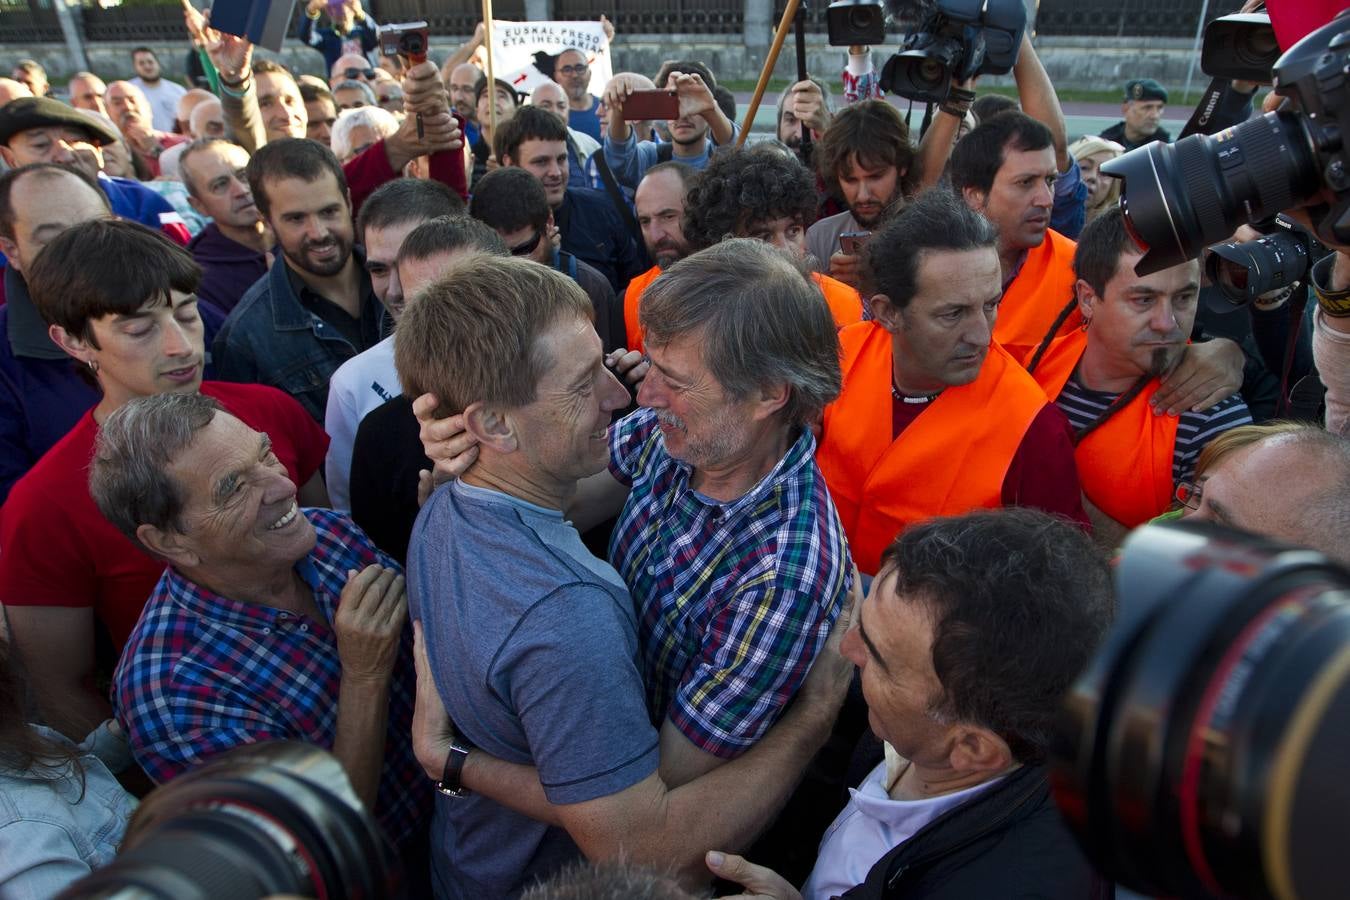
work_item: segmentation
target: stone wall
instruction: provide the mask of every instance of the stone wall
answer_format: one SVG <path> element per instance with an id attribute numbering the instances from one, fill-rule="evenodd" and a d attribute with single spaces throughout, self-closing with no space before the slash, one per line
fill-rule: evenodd
<path id="1" fill-rule="evenodd" d="M 1059 86 L 1090 90 L 1119 90 L 1129 78 L 1152 77 L 1173 91 L 1182 88 L 1192 56 L 1192 44 L 1189 40 L 1169 39 L 1041 37 L 1036 47 L 1053 81 Z M 756 80 L 767 49 L 747 47 L 739 36 L 697 35 L 622 35 L 614 50 L 616 69 L 654 73 L 665 58 L 686 57 L 704 61 L 721 79 Z M 105 78 L 131 76 L 129 53 L 138 42 L 98 42 L 85 45 L 92 69 Z M 70 58 L 63 43 L 0 47 L 0 60 L 29 56 L 41 62 L 56 79 L 63 79 L 71 74 Z M 844 65 L 844 49 L 827 46 L 822 36 L 808 43 L 808 68 L 834 85 Z M 282 61 L 300 73 L 322 74 L 322 59 L 317 52 L 300 46 L 287 46 L 281 55 Z M 156 46 L 166 68 L 177 77 L 183 75 L 186 50 L 180 45 Z M 787 79 L 795 76 L 795 56 L 789 41 L 780 57 L 774 76 Z M 444 59 L 457 44 L 453 39 L 432 38 L 432 58 Z M 893 47 L 876 52 L 879 67 Z M 989 84 L 1009 83 L 1010 77 L 987 78 Z M 1197 65 L 1195 76 L 1197 84 L 1205 83 Z"/>

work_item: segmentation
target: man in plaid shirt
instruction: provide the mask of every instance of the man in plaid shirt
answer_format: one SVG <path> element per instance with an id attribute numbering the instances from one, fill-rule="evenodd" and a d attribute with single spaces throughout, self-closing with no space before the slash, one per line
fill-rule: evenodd
<path id="1" fill-rule="evenodd" d="M 651 366 L 637 394 L 641 409 L 611 428 L 609 470 L 582 480 L 566 513 L 581 532 L 618 514 L 608 556 L 634 598 L 649 711 L 661 734 L 662 769 L 685 781 L 736 757 L 753 745 L 781 715 L 820 651 L 853 580 L 846 539 L 814 458 L 815 442 L 810 426 L 840 390 L 837 335 L 828 307 L 818 291 L 787 258 L 759 240 L 729 239 L 674 264 L 646 290 L 639 313 Z M 463 431 L 461 416 L 433 422 L 434 404 L 422 397 L 415 405 L 428 436 L 427 455 L 453 474 L 472 462 L 474 439 Z"/>
<path id="2" fill-rule="evenodd" d="M 100 511 L 129 538 L 170 564 L 150 598 L 114 674 L 114 709 L 141 767 L 158 783 L 238 744 L 277 739 L 301 740 L 331 750 L 341 761 L 359 798 L 376 812 L 390 837 L 404 847 L 420 836 L 429 811 L 430 791 L 414 760 L 410 736 L 415 684 L 403 577 L 399 565 L 377 550 L 350 520 L 330 511 L 298 508 L 295 487 L 271 451 L 270 440 L 222 409 L 212 398 L 196 394 L 166 394 L 134 400 L 107 418 L 99 435 L 89 486 Z"/>

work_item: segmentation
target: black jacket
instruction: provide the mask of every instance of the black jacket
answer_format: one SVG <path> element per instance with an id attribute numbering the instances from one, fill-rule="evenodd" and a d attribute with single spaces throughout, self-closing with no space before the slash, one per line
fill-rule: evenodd
<path id="1" fill-rule="evenodd" d="M 843 895 L 852 900 L 867 898 L 943 900 L 1032 897 L 1048 900 L 1097 900 L 1114 896 L 1114 887 L 1089 865 L 1052 801 L 1044 767 L 1024 766 L 970 801 L 937 818 L 874 864 L 865 882 Z"/>
<path id="2" fill-rule="evenodd" d="M 1125 124 L 1123 120 L 1101 132 L 1099 136 L 1103 138 L 1121 144 L 1128 151 L 1136 149 L 1156 140 L 1165 143 L 1171 143 L 1170 133 L 1160 126 L 1152 135 L 1142 142 L 1135 143 L 1125 137 Z"/>

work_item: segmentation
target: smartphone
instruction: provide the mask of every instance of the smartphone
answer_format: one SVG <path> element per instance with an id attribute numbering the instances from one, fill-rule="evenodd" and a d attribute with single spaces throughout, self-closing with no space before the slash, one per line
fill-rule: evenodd
<path id="1" fill-rule="evenodd" d="M 840 252 L 849 255 L 859 255 L 868 238 L 871 236 L 871 232 L 862 231 L 864 232 L 844 232 L 840 234 L 839 239 Z"/>
<path id="2" fill-rule="evenodd" d="M 671 120 L 679 118 L 679 103 L 676 90 L 644 90 L 631 92 L 623 102 L 622 113 L 624 121 Z"/>
<path id="3" fill-rule="evenodd" d="M 409 23 L 382 25 L 378 31 L 381 55 L 392 57 L 397 56 L 403 58 L 408 66 L 416 65 L 426 61 L 429 38 L 429 27 L 426 21 Z"/>

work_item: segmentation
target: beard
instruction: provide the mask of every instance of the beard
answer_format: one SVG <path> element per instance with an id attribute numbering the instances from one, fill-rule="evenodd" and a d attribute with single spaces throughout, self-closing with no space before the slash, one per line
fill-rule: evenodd
<path id="1" fill-rule="evenodd" d="M 1184 352 L 1184 345 L 1180 345 L 1174 348 L 1159 347 L 1152 350 L 1149 368 L 1149 374 L 1154 377 L 1163 377 L 1170 373 L 1179 363 Z"/>
<path id="2" fill-rule="evenodd" d="M 345 242 L 336 236 L 331 236 L 327 240 L 319 242 L 302 241 L 297 258 L 286 255 L 296 267 L 313 275 L 321 277 L 328 277 L 338 274 L 346 265 L 351 256 L 352 246 L 350 242 Z M 315 258 L 315 253 L 325 250 L 331 247 L 336 247 L 338 251 L 330 260 L 320 260 Z"/>

